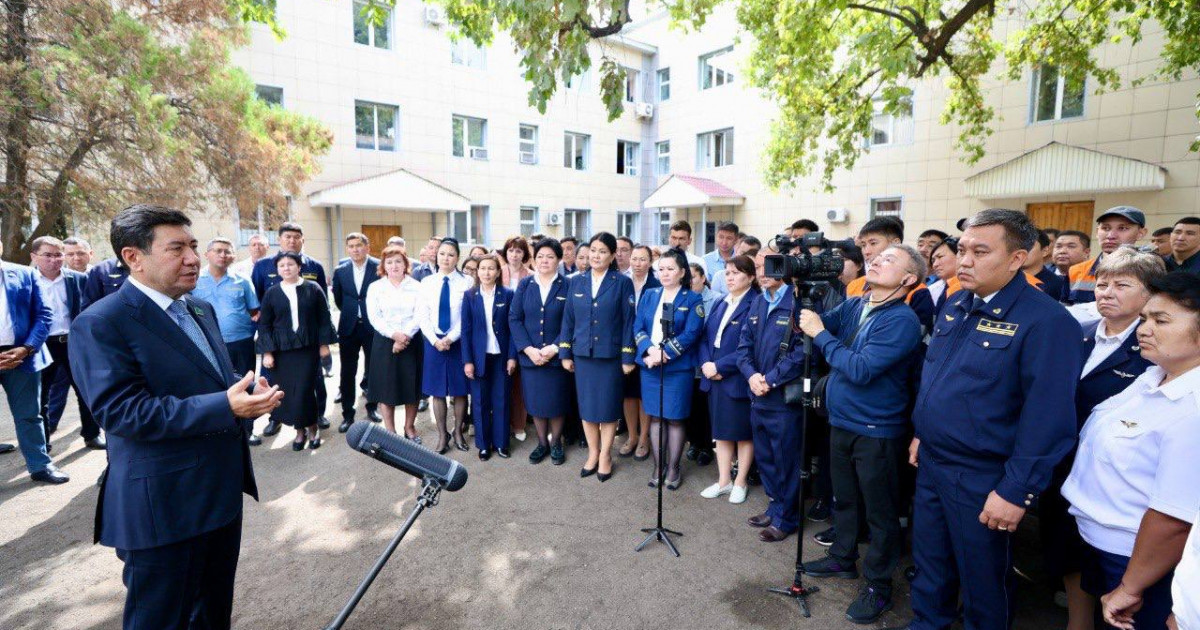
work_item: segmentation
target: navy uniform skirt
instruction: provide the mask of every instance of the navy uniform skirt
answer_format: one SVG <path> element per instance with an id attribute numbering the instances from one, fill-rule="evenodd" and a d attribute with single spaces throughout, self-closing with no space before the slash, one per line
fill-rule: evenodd
<path id="1" fill-rule="evenodd" d="M 709 407 L 713 439 L 724 441 L 752 441 L 752 432 L 750 422 L 750 400 L 733 398 L 727 395 L 722 388 L 714 385 L 709 393 Z"/>
<path id="2" fill-rule="evenodd" d="M 424 351 L 421 388 L 424 395 L 436 397 L 460 397 L 467 396 L 469 392 L 468 380 L 465 375 L 460 345 L 458 341 L 454 342 L 448 351 L 444 352 L 439 351 L 426 339 Z"/>
<path id="3" fill-rule="evenodd" d="M 368 377 L 367 399 L 369 403 L 380 403 L 393 406 L 418 404 L 421 398 L 424 344 L 421 338 L 413 338 L 405 349 L 399 353 L 392 353 L 393 340 L 380 334 L 374 334 Z"/>
<path id="4" fill-rule="evenodd" d="M 567 415 L 570 402 L 570 389 L 573 385 L 570 381 L 570 373 L 563 369 L 560 363 L 555 362 L 542 366 L 527 367 L 523 365 L 520 369 L 520 384 L 527 413 L 536 418 L 548 418 L 563 417 Z"/>
<path id="5" fill-rule="evenodd" d="M 657 367 L 639 370 L 641 375 L 641 398 L 644 411 L 647 415 L 675 421 L 680 421 L 690 417 L 694 374 L 694 369 L 678 370 L 667 370 L 663 378 L 660 378 L 660 371 Z M 663 401 L 660 409 L 660 383 L 665 387 L 661 394 Z"/>
<path id="6" fill-rule="evenodd" d="M 617 422 L 623 416 L 623 373 L 620 358 L 602 359 L 575 356 L 575 377 L 580 417 L 585 421 L 595 423 Z"/>

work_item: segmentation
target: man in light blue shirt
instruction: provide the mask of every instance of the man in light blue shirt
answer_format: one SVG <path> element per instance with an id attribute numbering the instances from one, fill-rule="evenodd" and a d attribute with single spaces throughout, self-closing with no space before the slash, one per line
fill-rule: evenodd
<path id="1" fill-rule="evenodd" d="M 703 256 L 704 266 L 709 280 L 713 279 L 714 275 L 725 268 L 726 264 L 734 255 L 734 250 L 739 237 L 739 228 L 734 222 L 723 222 L 718 225 L 715 237 L 715 243 L 716 249 Z"/>

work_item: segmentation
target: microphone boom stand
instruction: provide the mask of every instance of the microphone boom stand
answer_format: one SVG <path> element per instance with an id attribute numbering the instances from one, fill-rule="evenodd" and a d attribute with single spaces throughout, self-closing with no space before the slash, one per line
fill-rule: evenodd
<path id="1" fill-rule="evenodd" d="M 665 430 L 667 420 L 660 416 L 658 434 L 659 447 L 657 485 L 657 521 L 655 527 L 640 529 L 649 535 L 635 548 L 635 552 L 639 552 L 653 541 L 657 540 L 663 542 L 676 558 L 680 557 L 680 553 L 670 538 L 670 535 L 679 536 L 684 535 L 677 531 L 666 529 L 663 524 L 663 488 L 665 484 L 666 470 L 666 453 L 667 447 Z M 659 410 L 661 415 L 664 409 L 665 375 L 665 349 L 667 340 L 673 336 L 673 317 L 664 316 L 660 321 L 663 332 L 663 339 L 658 346 L 664 359 L 658 366 L 660 379 L 659 392 Z"/>
<path id="2" fill-rule="evenodd" d="M 405 536 L 420 514 L 427 508 L 437 505 L 442 487 L 441 483 L 427 476 L 423 481 L 423 486 L 416 505 L 396 535 L 368 573 L 348 602 L 326 630 L 340 630 L 348 618 Z"/>

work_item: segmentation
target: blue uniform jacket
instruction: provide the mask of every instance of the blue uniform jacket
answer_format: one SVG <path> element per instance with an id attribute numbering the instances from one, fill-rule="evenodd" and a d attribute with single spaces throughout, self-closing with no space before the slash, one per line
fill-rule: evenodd
<path id="1" fill-rule="evenodd" d="M 1077 429 L 1081 430 L 1092 410 L 1103 401 L 1121 392 L 1136 380 L 1152 363 L 1140 355 L 1136 328 L 1123 343 L 1087 374 L 1081 376 L 1075 397 L 1077 413 Z M 1082 360 L 1081 367 L 1085 364 L 1095 345 L 1095 334 L 1102 320 L 1088 324 L 1083 330 Z"/>
<path id="2" fill-rule="evenodd" d="M 699 346 L 702 340 L 705 316 L 702 296 L 687 289 L 681 287 L 674 299 L 673 325 L 675 334 L 666 341 L 664 352 L 667 359 L 666 371 L 693 371 L 698 366 Z M 639 366 L 646 368 L 644 361 L 645 354 L 652 347 L 651 334 L 656 320 L 661 318 L 660 300 L 664 289 L 658 287 L 644 292 L 637 306 L 634 324 L 634 339 L 637 347 L 636 361 Z"/>
<path id="3" fill-rule="evenodd" d="M 64 277 L 64 282 L 66 289 L 69 316 L 72 321 L 77 317 L 82 310 L 83 306 L 83 295 L 85 290 L 87 279 L 87 274 L 68 269 L 64 267 L 61 271 Z"/>
<path id="4" fill-rule="evenodd" d="M 266 257 L 256 262 L 252 271 L 251 280 L 258 298 L 261 303 L 266 291 L 278 284 L 280 280 L 276 268 L 279 252 L 275 255 Z M 302 264 L 299 274 L 306 280 L 316 282 L 323 292 L 329 290 L 323 266 L 319 262 L 305 254 L 301 253 Z"/>
<path id="5" fill-rule="evenodd" d="M 68 350 L 72 372 L 83 398 L 107 436 L 108 467 L 103 477 L 97 506 L 95 541 L 119 549 L 147 549 L 182 541 L 229 524 L 242 513 L 242 492 L 258 498 L 243 422 L 233 415 L 225 391 L 238 380 L 219 332 L 215 311 L 207 302 L 188 296 L 188 305 L 221 367 L 216 369 L 173 319 L 135 286 L 127 282 L 114 297 L 96 303 L 73 322 Z"/>
<path id="6" fill-rule="evenodd" d="M 626 276 L 611 268 L 605 275 L 598 292 L 593 299 L 591 271 L 572 277 L 568 286 L 567 304 L 559 339 L 559 357 L 563 360 L 573 359 L 575 355 L 603 359 L 620 358 L 623 364 L 634 365 L 633 321 L 635 317 L 632 281 Z"/>
<path id="7" fill-rule="evenodd" d="M 784 357 L 780 359 L 780 347 L 790 324 L 790 314 L 793 308 L 794 298 L 791 287 L 785 286 L 779 289 L 785 292 L 778 306 L 767 314 L 768 304 L 765 292 L 754 298 L 746 316 L 747 320 L 742 329 L 738 347 L 737 365 L 744 381 L 748 381 L 756 373 L 762 374 L 772 389 L 765 397 L 750 396 L 752 405 L 772 409 L 789 409 L 785 401 L 782 386 L 802 375 L 804 354 L 801 333 L 797 331 L 793 336 L 792 346 Z"/>
<path id="8" fill-rule="evenodd" d="M 347 337 L 355 334 L 359 323 L 366 327 L 366 335 L 374 332 L 369 322 L 366 311 L 366 295 L 370 284 L 379 279 L 377 273 L 379 260 L 369 256 L 365 262 L 364 278 L 362 282 L 361 290 L 356 290 L 353 275 L 353 262 L 349 260 L 344 261 L 335 270 L 332 281 L 332 292 L 334 301 L 340 312 L 337 330 L 338 336 Z"/>
<path id="9" fill-rule="evenodd" d="M 0 269 L 3 275 L 3 289 L 6 293 L 9 316 L 13 326 L 14 346 L 30 346 L 34 351 L 15 369 L 26 372 L 39 372 L 52 362 L 48 350 L 45 345 L 52 322 L 52 311 L 43 300 L 41 290 L 36 280 L 36 271 L 28 267 L 0 261 Z"/>
<path id="10" fill-rule="evenodd" d="M 460 347 L 463 363 L 474 363 L 476 379 L 486 377 L 487 325 L 484 301 L 478 287 L 473 287 L 465 293 L 462 306 Z M 492 311 L 492 329 L 500 348 L 501 354 L 507 359 L 516 359 L 516 350 L 513 344 L 509 323 L 510 313 L 514 292 L 504 286 L 497 286 Z"/>
<path id="11" fill-rule="evenodd" d="M 908 434 L 910 401 L 909 374 L 917 366 L 912 363 L 923 336 L 918 316 L 899 299 L 875 308 L 863 323 L 859 325 L 864 304 L 863 297 L 854 297 L 820 316 L 826 329 L 814 337 L 814 344 L 831 367 L 826 392 L 830 425 L 861 435 L 877 438 L 898 438 Z M 855 338 L 847 344 L 852 334 Z"/>
<path id="12" fill-rule="evenodd" d="M 81 310 L 105 297 L 114 293 L 123 285 L 129 274 L 128 269 L 123 265 L 119 265 L 116 258 L 109 258 L 96 265 L 88 271 L 81 304 Z"/>
<path id="13" fill-rule="evenodd" d="M 521 280 L 515 290 L 509 313 L 510 331 L 519 362 L 522 367 L 535 367 L 534 363 L 524 354 L 525 349 L 532 347 L 539 349 L 551 344 L 557 344 L 562 328 L 562 324 L 567 302 L 568 281 L 559 273 L 552 283 L 545 304 L 541 302 L 540 289 L 535 280 L 535 276 L 529 276 Z M 555 365 L 561 363 L 557 355 L 548 365 Z"/>
<path id="14" fill-rule="evenodd" d="M 952 296 L 940 314 L 929 343 L 913 418 L 921 455 L 964 470 L 1002 474 L 995 491 L 1008 502 L 1027 507 L 1049 483 L 1052 470 L 1073 445 L 1078 433 L 1074 424 L 1076 387 L 1082 364 L 1076 340 L 1081 338 L 1081 328 L 1062 306 L 1018 274 L 979 309 L 972 309 L 974 295 L 965 289 Z"/>
<path id="15" fill-rule="evenodd" d="M 725 328 L 722 332 L 721 347 L 715 349 L 714 344 L 719 326 L 729 305 L 724 299 L 718 300 L 706 319 L 704 330 L 704 340 L 700 343 L 699 360 L 701 365 L 708 362 L 713 362 L 718 372 L 723 378 L 717 382 L 701 377 L 700 387 L 702 391 L 707 392 L 717 388 L 731 398 L 747 400 L 750 396 L 747 379 L 743 378 L 738 366 L 738 345 L 751 305 L 758 296 L 758 292 L 752 289 L 738 303 Z"/>
<path id="16" fill-rule="evenodd" d="M 1069 293 L 1066 278 L 1055 273 L 1054 270 L 1043 267 L 1033 276 L 1042 282 L 1042 291 L 1056 300 L 1062 302 L 1066 300 Z"/>

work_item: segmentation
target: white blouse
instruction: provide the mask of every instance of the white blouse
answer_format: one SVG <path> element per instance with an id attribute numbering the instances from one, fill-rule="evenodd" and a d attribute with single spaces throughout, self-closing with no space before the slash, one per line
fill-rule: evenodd
<path id="1" fill-rule="evenodd" d="M 389 338 L 397 332 L 413 337 L 420 329 L 417 313 L 421 298 L 421 284 L 410 276 L 406 276 L 397 288 L 388 278 L 383 278 L 369 285 L 366 298 L 368 322 L 380 334 Z"/>
<path id="2" fill-rule="evenodd" d="M 725 329 L 737 308 L 740 302 L 749 292 L 748 289 L 739 296 L 728 295 L 722 300 L 728 304 L 716 333 L 714 341 L 714 348 L 721 348 L 721 340 Z"/>
<path id="3" fill-rule="evenodd" d="M 299 320 L 298 306 L 297 287 L 304 282 L 302 276 L 297 283 L 293 284 L 286 282 L 280 282 L 281 289 L 289 303 L 293 331 L 298 332 L 300 323 Z"/>
<path id="4" fill-rule="evenodd" d="M 556 278 L 552 277 L 548 282 L 544 283 L 541 280 L 540 276 L 535 275 L 533 282 L 537 284 L 542 304 L 545 305 Z"/>
<path id="5" fill-rule="evenodd" d="M 486 354 L 497 355 L 501 353 L 500 347 L 496 337 L 493 322 L 493 312 L 496 295 L 496 290 L 494 286 L 491 292 L 481 289 L 480 292 L 484 309 L 484 315 L 487 332 L 487 341 Z"/>
<path id="6" fill-rule="evenodd" d="M 427 341 L 431 344 L 443 337 L 449 338 L 453 343 L 461 338 L 461 315 L 463 299 L 466 291 L 473 285 L 473 281 L 461 273 L 456 271 L 448 275 L 438 272 L 434 273 L 421 280 L 421 299 L 419 303 L 418 318 L 421 331 Z M 450 278 L 450 305 L 451 325 L 448 331 L 438 330 L 439 311 L 443 280 L 446 276 Z"/>

